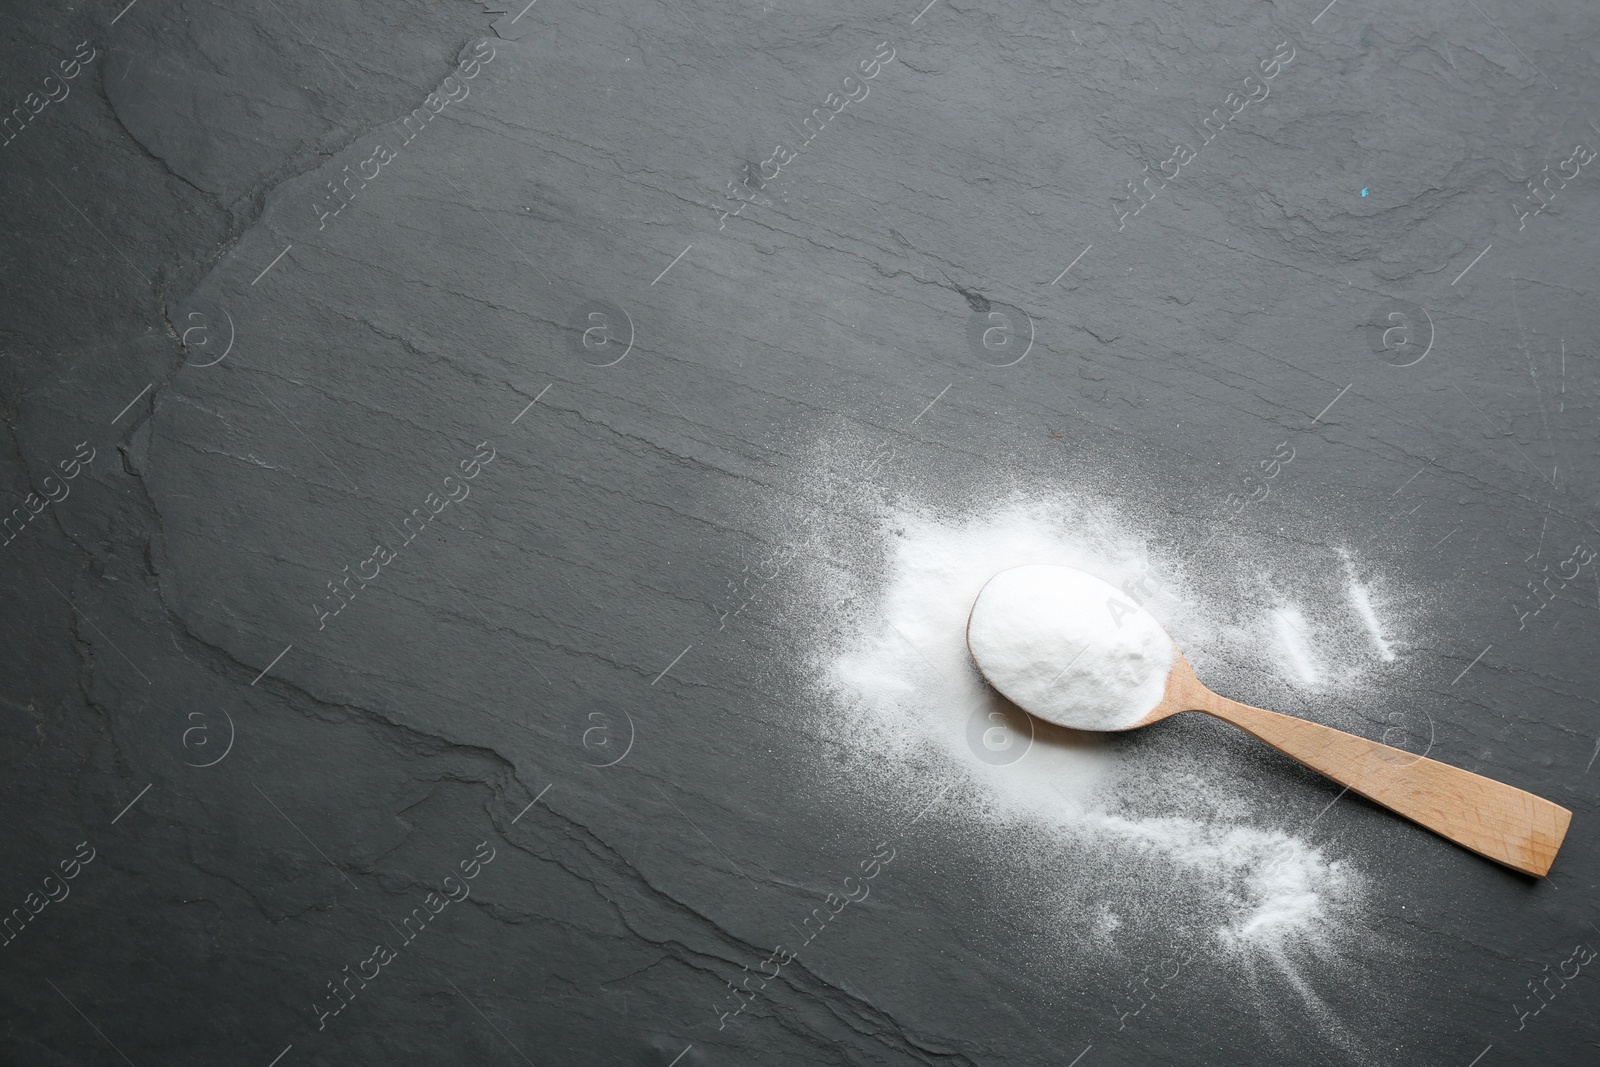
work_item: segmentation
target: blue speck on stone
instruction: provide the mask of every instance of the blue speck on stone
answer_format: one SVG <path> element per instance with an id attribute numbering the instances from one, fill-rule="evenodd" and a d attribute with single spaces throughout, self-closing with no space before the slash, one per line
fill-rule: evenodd
<path id="1" fill-rule="evenodd" d="M 1368 197 L 1368 188 L 1364 188 L 1360 192 L 1360 196 L 1364 198 Z"/>

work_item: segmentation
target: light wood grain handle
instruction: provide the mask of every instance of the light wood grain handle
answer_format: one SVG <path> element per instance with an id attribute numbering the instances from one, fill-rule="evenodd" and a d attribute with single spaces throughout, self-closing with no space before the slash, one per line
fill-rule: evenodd
<path id="1" fill-rule="evenodd" d="M 1333 780 L 1484 857 L 1539 878 L 1547 875 L 1567 831 L 1572 812 L 1541 797 L 1468 771 L 1308 721 L 1254 707 L 1208 693 L 1204 705 L 1194 708 L 1229 722 Z"/>

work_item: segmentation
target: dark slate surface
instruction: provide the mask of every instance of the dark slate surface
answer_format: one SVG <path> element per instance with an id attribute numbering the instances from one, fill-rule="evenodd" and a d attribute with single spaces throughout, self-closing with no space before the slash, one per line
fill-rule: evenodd
<path id="1" fill-rule="evenodd" d="M 1530 1017 L 1527 983 L 1559 969 L 1596 930 L 1594 574 L 1523 620 L 1553 548 L 1596 543 L 1595 178 L 1586 169 L 1525 220 L 1526 183 L 1600 138 L 1594 13 L 1581 5 L 1297 3 L 756 6 L 670 0 L 608 7 L 429 0 L 6 4 L 3 177 L 5 507 L 56 495 L 3 549 L 4 908 L 24 907 L 64 861 L 78 876 L 3 948 L 3 1061 L 16 1064 L 585 1063 L 1590 1064 L 1597 1055 L 1599 994 L 1587 968 Z M 1306 975 L 1321 1014 L 1282 976 L 1202 955 L 1122 1021 L 1127 988 L 1180 950 L 1153 936 L 1121 956 L 1062 959 L 1036 910 L 1003 890 L 962 824 L 960 790 L 908 828 L 933 795 L 913 777 L 865 806 L 827 775 L 838 741 L 814 727 L 797 565 L 726 626 L 730 581 L 780 546 L 773 508 L 850 522 L 851 497 L 817 490 L 892 452 L 873 490 L 959 498 L 992 479 L 1047 483 L 1075 465 L 1159 505 L 1175 547 L 1200 545 L 1258 458 L 1288 434 L 1298 442 L 1293 476 L 1209 553 L 1355 542 L 1431 600 L 1413 681 L 1363 712 L 1366 733 L 1421 710 L 1436 726 L 1433 755 L 1545 794 L 1575 811 L 1572 834 L 1551 878 L 1535 885 L 1347 797 L 1327 811 L 1322 838 L 1371 880 L 1364 925 L 1341 961 Z M 733 1024 L 719 1029 L 714 1004 L 885 838 L 897 849 L 891 874 Z M 1115 201 L 1283 43 L 1294 59 L 1135 217 Z M 1204 724 L 1176 724 L 1131 742 L 1246 757 L 1295 825 L 1339 791 Z M 319 1031 L 317 1003 L 432 892 L 467 892 Z M 895 58 L 774 180 L 760 167 L 883 41 Z M 327 584 L 365 566 L 379 542 L 395 556 L 339 614 Z M 1034 347 L 1014 366 L 981 343 L 992 314 Z M 407 515 L 470 488 L 406 543 Z M 1409 316 L 1413 339 L 1382 338 L 1391 311 Z"/>

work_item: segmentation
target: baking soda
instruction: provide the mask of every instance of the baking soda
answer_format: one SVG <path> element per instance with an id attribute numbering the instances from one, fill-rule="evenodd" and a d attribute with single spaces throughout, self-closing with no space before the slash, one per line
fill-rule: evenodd
<path id="1" fill-rule="evenodd" d="M 1286 606 L 1273 611 L 1273 623 L 1279 646 L 1287 662 L 1291 665 L 1295 675 L 1303 684 L 1316 685 L 1321 679 L 1321 673 L 1316 664 L 1316 658 L 1307 639 L 1307 625 L 1303 614 L 1297 606 Z"/>
<path id="2" fill-rule="evenodd" d="M 1172 641 L 1154 619 L 1113 586 L 1085 572 L 1069 568 L 1036 565 L 1007 569 L 989 580 L 974 603 L 967 629 L 968 648 L 990 683 L 1023 709 L 1064 727 L 1085 730 L 1121 730 L 1134 726 L 1160 703 L 1173 660 Z"/>
<path id="3" fill-rule="evenodd" d="M 1080 733 L 1025 714 L 984 681 L 967 648 L 966 627 L 980 589 L 1002 570 L 1036 564 L 1070 567 L 1094 576 L 1095 590 L 1120 599 L 1160 632 L 1163 625 L 1212 689 L 1248 700 L 1255 685 L 1308 694 L 1339 688 L 1359 695 L 1403 648 L 1387 636 L 1405 632 L 1376 598 L 1351 595 L 1355 564 L 1344 575 L 1332 559 L 1300 596 L 1291 569 L 1238 560 L 1230 572 L 1192 582 L 1180 560 L 1165 557 L 1112 508 L 1077 503 L 1056 491 L 1049 502 L 1011 497 L 953 511 L 862 502 L 861 514 L 823 516 L 812 524 L 812 557 L 824 560 L 798 594 L 816 618 L 815 674 L 821 727 L 849 753 L 839 788 L 861 788 L 869 778 L 876 796 L 904 794 L 920 807 L 941 788 L 958 782 L 960 803 L 947 802 L 938 821 L 970 844 L 994 879 L 1049 910 L 1069 959 L 1091 952 L 1114 959 L 1130 945 L 1187 938 L 1218 951 L 1284 968 L 1305 953 L 1331 952 L 1358 914 L 1363 881 L 1352 868 L 1308 841 L 1309 825 L 1326 802 L 1321 795 L 1297 797 L 1288 779 L 1277 787 L 1284 795 L 1258 798 L 1241 778 L 1208 770 L 1237 756 L 1224 750 L 1196 752 L 1131 735 Z M 1056 648 L 1038 656 L 1037 668 L 1063 663 Z"/>
<path id="4" fill-rule="evenodd" d="M 1365 625 L 1381 659 L 1392 663 L 1396 657 L 1384 633 L 1383 627 L 1377 616 L 1372 593 L 1366 585 L 1357 579 L 1353 560 L 1348 553 L 1340 553 L 1348 576 L 1347 590 L 1353 607 Z"/>

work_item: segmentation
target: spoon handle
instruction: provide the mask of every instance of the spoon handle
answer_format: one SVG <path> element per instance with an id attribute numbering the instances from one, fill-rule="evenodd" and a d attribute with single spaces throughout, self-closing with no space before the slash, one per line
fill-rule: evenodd
<path id="1" fill-rule="evenodd" d="M 1229 722 L 1325 776 L 1484 857 L 1536 877 L 1546 876 L 1564 839 L 1572 812 L 1533 794 L 1462 769 L 1305 720 L 1239 703 L 1208 692 L 1193 708 Z"/>

